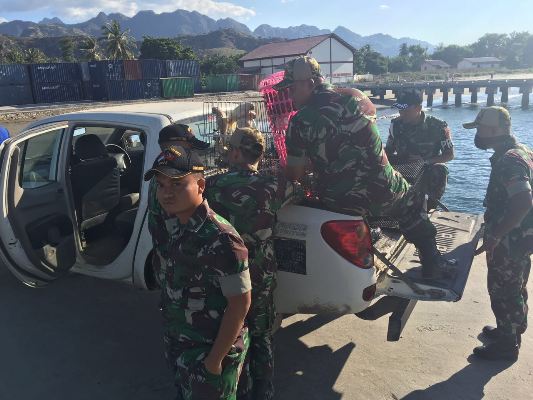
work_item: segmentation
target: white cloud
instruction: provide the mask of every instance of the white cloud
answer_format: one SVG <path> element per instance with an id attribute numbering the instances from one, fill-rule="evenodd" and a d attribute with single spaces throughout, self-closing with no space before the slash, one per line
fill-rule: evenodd
<path id="1" fill-rule="evenodd" d="M 384 5 L 380 5 L 379 8 L 381 10 L 386 10 L 390 9 L 390 6 L 388 5 L 382 4 Z"/>
<path id="2" fill-rule="evenodd" d="M 0 9 L 9 12 L 18 12 L 46 10 L 48 14 L 60 17 L 67 22 L 81 21 L 95 16 L 101 11 L 108 13 L 121 13 L 128 16 L 132 16 L 141 10 L 152 10 L 157 13 L 170 12 L 180 9 L 195 11 L 213 18 L 223 18 L 227 17 L 244 20 L 257 15 L 253 9 L 240 6 L 230 2 L 213 0 L 139 0 L 135 1 L 111 0 L 93 0 L 89 3 L 85 0 L 28 0 L 21 2 L 15 2 L 11 0 L 0 0 Z"/>
<path id="3" fill-rule="evenodd" d="M 0 17 L 0 23 L 8 22 L 8 20 L 2 17 Z"/>

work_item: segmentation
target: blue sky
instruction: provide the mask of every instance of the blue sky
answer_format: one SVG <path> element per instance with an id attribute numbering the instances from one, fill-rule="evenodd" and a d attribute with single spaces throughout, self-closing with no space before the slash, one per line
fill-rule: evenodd
<path id="1" fill-rule="evenodd" d="M 120 12 L 130 16 L 141 10 L 151 9 L 157 12 L 172 11 L 179 8 L 197 11 L 215 18 L 230 17 L 247 24 L 252 29 L 263 23 L 283 27 L 305 24 L 332 29 L 340 25 L 344 26 L 359 34 L 366 35 L 377 33 L 389 34 L 395 37 L 411 37 L 428 41 L 434 44 L 445 43 L 469 44 L 487 32 L 509 33 L 513 31 L 528 31 L 533 33 L 533 0 L 512 0 L 493 2 L 486 0 L 451 0 L 439 1 L 405 0 L 369 0 L 365 1 L 353 0 L 229 0 L 225 1 L 211 0 L 138 0 L 132 1 L 110 0 L 29 0 L 20 1 L 8 0 L 0 0 L 0 21 L 19 19 L 37 21 L 45 17 L 57 16 L 69 23 L 83 21 L 95 15 L 100 11 L 108 12 Z"/>

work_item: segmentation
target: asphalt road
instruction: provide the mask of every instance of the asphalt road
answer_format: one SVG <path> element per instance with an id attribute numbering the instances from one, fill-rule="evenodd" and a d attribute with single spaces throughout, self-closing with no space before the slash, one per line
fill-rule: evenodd
<path id="1" fill-rule="evenodd" d="M 480 343 L 477 337 L 482 326 L 492 320 L 485 284 L 485 265 L 478 256 L 462 301 L 455 303 L 418 303 L 399 343 L 385 342 L 387 318 L 375 322 L 363 321 L 350 315 L 337 318 L 297 315 L 286 319 L 276 338 L 276 375 L 277 399 L 395 399 L 507 399 L 520 400 L 533 399 L 533 334 L 531 329 L 524 336 L 521 355 L 516 363 L 478 361 L 470 356 L 472 348 Z M 159 294 L 135 290 L 124 283 L 102 281 L 78 275 L 72 275 L 45 289 L 36 290 L 22 286 L 1 266 L 0 274 L 0 400 L 133 400 L 174 399 L 174 388 L 162 354 L 161 327 L 157 306 Z"/>

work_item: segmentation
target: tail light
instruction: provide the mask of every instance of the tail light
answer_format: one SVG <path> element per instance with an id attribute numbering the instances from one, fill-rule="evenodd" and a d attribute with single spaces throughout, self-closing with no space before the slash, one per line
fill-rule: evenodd
<path id="1" fill-rule="evenodd" d="M 327 244 L 341 256 L 351 263 L 360 268 L 368 269 L 373 267 L 373 257 L 371 235 L 368 225 L 362 220 L 335 220 L 324 223 L 321 228 L 321 234 Z"/>

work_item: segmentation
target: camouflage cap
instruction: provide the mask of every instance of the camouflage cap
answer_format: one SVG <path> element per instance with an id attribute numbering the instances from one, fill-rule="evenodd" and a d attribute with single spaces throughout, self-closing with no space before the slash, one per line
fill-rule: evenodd
<path id="1" fill-rule="evenodd" d="M 511 118 L 508 110 L 502 107 L 494 106 L 480 110 L 474 122 L 464 123 L 463 126 L 466 129 L 472 129 L 476 128 L 481 125 L 494 128 L 497 128 L 503 131 L 510 133 L 511 122 Z"/>
<path id="2" fill-rule="evenodd" d="M 209 143 L 203 141 L 196 138 L 192 130 L 188 125 L 175 123 L 166 126 L 160 131 L 158 141 L 159 144 L 167 142 L 181 142 L 188 143 L 193 149 L 203 150 L 210 147 Z"/>
<path id="3" fill-rule="evenodd" d="M 316 78 L 322 78 L 320 70 L 320 66 L 316 59 L 308 56 L 302 56 L 304 57 L 299 57 L 286 63 L 284 71 L 285 73 L 283 80 L 272 87 L 276 90 L 280 90 L 290 86 L 296 81 L 306 80 Z"/>
<path id="4" fill-rule="evenodd" d="M 246 128 L 237 128 L 231 136 L 229 140 L 229 145 L 232 147 L 237 148 L 248 151 L 252 155 L 258 157 L 262 155 L 265 149 L 265 140 L 263 134 L 258 130 L 254 128 L 244 127 Z"/>
<path id="5" fill-rule="evenodd" d="M 144 178 L 145 181 L 149 181 L 153 176 L 159 173 L 171 178 L 179 179 L 196 172 L 202 173 L 206 169 L 200 158 L 195 152 L 186 150 L 181 147 L 175 146 L 171 146 L 164 149 L 159 155 L 154 162 L 152 168 L 145 173 Z"/>

